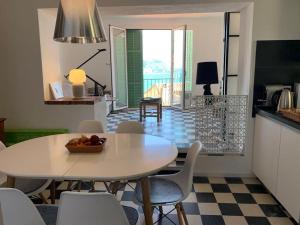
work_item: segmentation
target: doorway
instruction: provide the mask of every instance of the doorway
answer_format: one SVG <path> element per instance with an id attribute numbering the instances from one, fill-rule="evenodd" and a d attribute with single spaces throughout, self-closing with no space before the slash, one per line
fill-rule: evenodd
<path id="1" fill-rule="evenodd" d="M 127 80 L 127 84 L 122 83 L 122 88 L 119 92 L 123 91 L 119 96 L 124 96 L 124 88 L 126 88 L 128 99 L 128 108 L 137 108 L 139 104 L 140 99 L 147 97 L 158 97 L 162 98 L 163 106 L 170 106 L 182 109 L 186 106 L 185 100 L 191 90 L 192 78 L 192 31 L 186 31 L 186 26 L 182 26 L 175 29 L 148 30 L 138 29 L 126 29 L 126 47 L 121 50 L 122 53 L 126 48 L 127 71 L 126 77 L 122 81 Z M 117 74 L 112 74 L 114 96 L 118 96 L 119 87 L 118 83 Z M 112 55 L 121 53 L 116 49 L 112 49 Z M 113 34 L 110 38 L 116 38 Z M 115 40 L 111 40 L 111 43 L 115 43 Z M 113 73 L 118 71 L 112 69 Z M 111 59 L 116 59 L 113 55 Z"/>
<path id="2" fill-rule="evenodd" d="M 172 30 L 142 30 L 143 42 L 143 97 L 158 97 L 162 98 L 162 102 L 163 106 L 171 106 L 172 98 L 172 73 L 171 69 L 172 65 L 172 42 Z"/>

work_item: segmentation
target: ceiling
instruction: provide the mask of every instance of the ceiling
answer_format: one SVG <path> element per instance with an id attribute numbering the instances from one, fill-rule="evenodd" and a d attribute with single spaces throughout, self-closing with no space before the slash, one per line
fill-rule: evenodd
<path id="1" fill-rule="evenodd" d="M 253 0 L 97 0 L 100 6 L 106 6 L 110 7 L 117 6 L 136 6 L 155 5 L 167 5 L 186 4 L 199 4 L 216 3 L 220 3 L 220 4 L 232 2 L 230 3 L 238 3 L 253 2 Z"/>
<path id="2" fill-rule="evenodd" d="M 247 6 L 251 1 L 247 0 L 199 0 L 154 0 L 150 1 L 142 0 L 127 0 L 123 1 L 119 0 L 98 0 L 101 11 L 102 14 L 117 15 L 142 15 L 165 14 L 175 14 L 198 13 L 223 12 L 230 11 L 239 11 L 243 8 Z M 121 2 L 119 6 L 113 5 L 119 3 L 117 2 Z"/>

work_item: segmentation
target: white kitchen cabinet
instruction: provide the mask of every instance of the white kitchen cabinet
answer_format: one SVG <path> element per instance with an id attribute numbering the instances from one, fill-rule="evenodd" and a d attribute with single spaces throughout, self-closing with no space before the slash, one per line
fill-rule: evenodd
<path id="1" fill-rule="evenodd" d="M 281 126 L 277 123 L 276 123 L 269 119 L 257 115 L 255 121 L 255 127 L 253 155 L 253 171 L 258 178 L 262 181 L 272 194 L 276 195 L 277 183 L 277 176 L 278 162 L 280 143 L 280 135 Z"/>
<path id="2" fill-rule="evenodd" d="M 292 216 L 298 221 L 300 214 L 300 132 L 295 131 L 291 129 L 282 126 L 281 135 L 280 152 L 279 156 L 278 175 L 278 181 L 277 192 L 276 197 Z"/>

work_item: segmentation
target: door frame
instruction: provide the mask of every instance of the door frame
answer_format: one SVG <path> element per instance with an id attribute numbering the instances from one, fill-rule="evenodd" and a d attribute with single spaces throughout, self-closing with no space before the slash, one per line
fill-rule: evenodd
<path id="1" fill-rule="evenodd" d="M 112 42 L 112 29 L 117 29 L 126 31 L 125 32 L 125 67 L 126 73 L 125 82 L 126 86 L 127 98 L 126 106 L 117 108 L 116 106 L 117 98 L 115 102 L 114 100 L 112 106 L 112 111 L 120 110 L 128 108 L 128 83 L 127 64 L 127 43 L 126 28 L 116 27 L 118 26 L 109 25 L 109 37 L 110 53 L 110 57 L 111 75 L 111 83 L 112 97 L 115 98 L 116 96 L 116 90 L 114 86 L 115 82 L 115 75 L 114 61 L 115 61 L 113 56 L 114 46 Z"/>
<path id="2" fill-rule="evenodd" d="M 187 46 L 186 41 L 186 37 L 187 25 L 185 24 L 171 29 L 172 33 L 171 37 L 171 88 L 172 92 L 171 99 L 171 107 L 177 108 L 180 109 L 185 109 L 185 90 L 186 72 L 186 48 Z M 183 65 L 182 90 L 182 94 L 180 102 L 181 106 L 177 106 L 173 105 L 173 94 L 174 86 L 173 88 L 174 69 L 174 60 L 175 62 L 174 55 L 174 31 L 179 28 L 183 28 L 184 35 L 183 36 L 183 41 L 184 45 L 183 50 Z"/>

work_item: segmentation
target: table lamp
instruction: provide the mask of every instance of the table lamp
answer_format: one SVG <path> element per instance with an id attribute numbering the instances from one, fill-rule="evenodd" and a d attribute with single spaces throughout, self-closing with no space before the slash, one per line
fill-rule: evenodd
<path id="1" fill-rule="evenodd" d="M 74 98 L 82 98 L 84 95 L 84 84 L 86 81 L 86 74 L 84 70 L 80 69 L 74 69 L 70 71 L 68 79 L 72 83 L 73 95 Z"/>
<path id="2" fill-rule="evenodd" d="M 197 73 L 196 84 L 204 84 L 204 95 L 214 95 L 211 93 L 211 89 L 210 85 L 219 83 L 218 79 L 217 62 L 202 62 L 197 64 Z"/>

